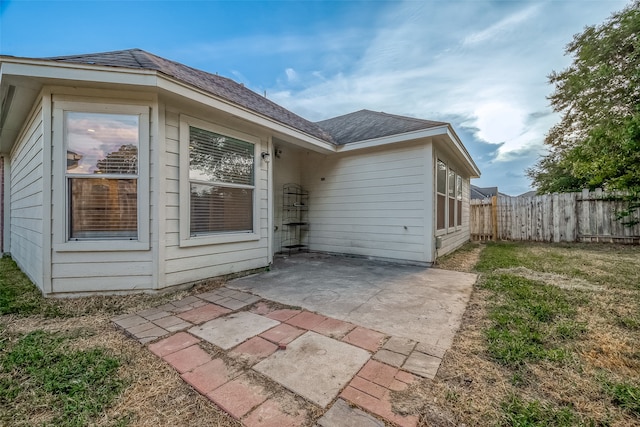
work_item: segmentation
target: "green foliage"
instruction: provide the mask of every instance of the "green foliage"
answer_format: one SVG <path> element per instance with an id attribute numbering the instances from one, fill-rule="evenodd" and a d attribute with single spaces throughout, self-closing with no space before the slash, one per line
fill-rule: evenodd
<path id="1" fill-rule="evenodd" d="M 52 421 L 53 425 L 78 426 L 86 425 L 112 403 L 123 387 L 123 383 L 118 377 L 117 372 L 119 361 L 98 348 L 80 351 L 66 349 L 64 344 L 73 337 L 39 331 L 34 331 L 22 337 L 12 346 L 8 346 L 0 356 L 0 407 L 9 408 L 7 412 L 1 411 L 0 421 L 9 421 L 13 416 L 11 403 L 15 403 L 15 399 L 31 401 L 33 405 L 48 402 L 55 415 Z"/>
<path id="2" fill-rule="evenodd" d="M 605 383 L 605 391 L 611 396 L 613 403 L 627 410 L 636 416 L 640 418 L 640 387 L 636 385 L 628 383 Z"/>
<path id="3" fill-rule="evenodd" d="M 542 403 L 537 400 L 525 402 L 516 396 L 510 396 L 506 401 L 502 403 L 503 418 L 501 425 L 513 427 L 553 427 L 587 425 L 581 421 L 571 409 L 566 407 L 554 408 L 550 405 Z"/>
<path id="4" fill-rule="evenodd" d="M 638 197 L 640 193 L 640 71 L 640 1 L 636 0 L 622 11 L 614 14 L 602 25 L 588 27 L 567 46 L 566 54 L 573 56 L 573 62 L 566 70 L 551 73 L 548 80 L 556 87 L 550 99 L 554 111 L 562 113 L 562 120 L 551 129 L 545 140 L 550 152 L 533 168 L 527 171 L 539 193 L 578 191 L 584 188 L 602 187 L 608 190 L 623 190 L 629 192 L 630 211 L 622 216 L 627 216 L 638 208 Z"/>
<path id="5" fill-rule="evenodd" d="M 512 366 L 518 366 L 526 362 L 545 360 L 561 361 L 569 358 L 569 353 L 563 344 L 575 338 L 585 331 L 585 326 L 573 320 L 576 314 L 573 301 L 568 298 L 565 292 L 555 287 L 538 283 L 521 277 L 505 274 L 486 277 L 482 286 L 495 292 L 498 301 L 492 305 L 489 316 L 493 323 L 485 332 L 487 339 L 489 352 L 498 362 Z"/>
<path id="6" fill-rule="evenodd" d="M 0 315 L 7 314 L 15 314 L 22 313 L 27 315 L 39 310 L 39 300 L 42 298 L 39 292 L 24 273 L 22 273 L 16 263 L 8 257 L 3 257 L 0 261 Z"/>
<path id="7" fill-rule="evenodd" d="M 519 247 L 517 243 L 507 242 L 489 242 L 487 245 L 475 267 L 478 272 L 490 272 L 500 268 L 509 268 L 521 265 L 518 249 Z"/>
<path id="8" fill-rule="evenodd" d="M 41 315 L 47 317 L 66 317 L 71 314 L 62 309 L 63 305 L 59 301 L 43 298 L 40 291 L 20 269 L 14 261 L 9 257 L 2 257 L 0 260 L 0 315 L 12 314 L 22 316 Z"/>

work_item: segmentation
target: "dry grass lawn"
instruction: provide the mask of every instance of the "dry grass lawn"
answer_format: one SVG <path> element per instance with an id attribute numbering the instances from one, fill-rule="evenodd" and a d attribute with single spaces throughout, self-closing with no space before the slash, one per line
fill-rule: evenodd
<path id="1" fill-rule="evenodd" d="M 640 426 L 640 378 L 640 247 L 612 245 L 551 245 L 526 243 L 472 244 L 439 261 L 438 268 L 480 273 L 460 330 L 435 379 L 422 381 L 393 396 L 395 411 L 420 415 L 421 426 L 540 426 L 549 425 Z M 223 285 L 220 281 L 200 285 L 190 290 L 155 296 L 146 295 L 84 298 L 73 300 L 41 300 L 37 295 L 21 292 L 12 297 L 19 305 L 0 316 L 0 359 L 27 334 L 36 330 L 72 336 L 64 345 L 65 352 L 86 351 L 98 348 L 119 361 L 117 375 L 123 386 L 103 411 L 88 419 L 90 424 L 100 426 L 126 425 L 145 426 L 239 426 L 236 422 L 183 382 L 175 371 L 113 326 L 109 320 L 113 315 L 132 312 Z M 31 392 L 4 396 L 0 390 L 0 425 L 47 425 L 56 419 L 56 412 L 46 400 L 39 404 Z M 522 303 L 521 292 L 531 292 L 531 307 L 539 308 L 534 314 L 537 331 L 532 337 L 515 336 L 521 325 L 514 323 Z M 0 387 L 11 382 L 11 371 L 0 369 Z"/>
<path id="2" fill-rule="evenodd" d="M 424 380 L 414 391 L 412 396 L 397 396 L 399 403 L 409 398 L 417 401 L 423 425 L 448 426 L 460 425 L 485 426 L 493 425 L 544 426 L 551 425 L 640 426 L 640 247 L 599 244 L 551 244 L 517 243 L 487 244 L 473 243 L 439 262 L 439 268 L 464 271 L 479 271 L 480 275 L 452 349 L 448 351 L 434 381 Z M 566 339 L 548 339 L 542 347 L 559 350 L 562 358 L 530 358 L 508 363 L 492 354 L 489 348 L 487 332 L 495 323 L 492 311 L 504 304 L 504 296 L 486 284 L 493 280 L 525 280 L 529 287 L 547 288 L 571 302 L 570 311 L 576 310 L 569 323 L 577 326 L 577 332 Z M 548 323 L 559 323 L 566 320 L 558 318 Z"/>

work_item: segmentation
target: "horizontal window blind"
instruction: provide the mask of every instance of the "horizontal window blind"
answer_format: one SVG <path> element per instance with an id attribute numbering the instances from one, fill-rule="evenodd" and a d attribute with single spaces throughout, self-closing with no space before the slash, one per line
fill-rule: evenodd
<path id="1" fill-rule="evenodd" d="M 190 127 L 189 151 L 190 207 L 190 236 L 230 232 L 253 232 L 254 180 L 254 145 L 248 142 L 194 127 Z"/>
<path id="2" fill-rule="evenodd" d="M 71 239 L 113 238 L 122 239 L 137 239 L 137 179 L 69 178 L 70 235 Z"/>
<path id="3" fill-rule="evenodd" d="M 195 235 L 216 232 L 250 232 L 253 228 L 253 189 L 203 185 L 191 183 L 191 234 Z"/>
<path id="4" fill-rule="evenodd" d="M 190 165 L 189 176 L 191 180 L 246 185 L 253 185 L 254 179 L 254 144 L 198 128 L 190 127 Z"/>

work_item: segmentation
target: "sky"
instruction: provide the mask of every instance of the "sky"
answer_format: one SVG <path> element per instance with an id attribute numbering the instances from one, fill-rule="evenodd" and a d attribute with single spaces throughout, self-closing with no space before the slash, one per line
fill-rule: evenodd
<path id="1" fill-rule="evenodd" d="M 545 152 L 544 136 L 561 117 L 551 109 L 547 97 L 553 90 L 546 77 L 569 66 L 572 58 L 565 56 L 565 46 L 588 25 L 597 25 L 629 4 L 630 0 L 540 0 L 280 1 L 144 1 L 50 1 L 0 0 L 0 54 L 27 57 L 44 57 L 138 48 L 187 65 L 231 78 L 311 121 L 317 121 L 363 109 L 450 122 L 483 174 L 471 183 L 482 187 L 497 186 L 502 193 L 517 195 L 532 189 L 525 173 Z"/>

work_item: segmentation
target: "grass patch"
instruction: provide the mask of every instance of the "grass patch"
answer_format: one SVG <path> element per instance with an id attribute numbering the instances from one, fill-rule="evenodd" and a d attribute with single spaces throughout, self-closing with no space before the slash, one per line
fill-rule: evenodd
<path id="1" fill-rule="evenodd" d="M 509 365 L 519 365 L 523 363 L 544 360 L 560 361 L 566 359 L 569 353 L 564 345 L 586 331 L 585 325 L 575 321 L 575 301 L 568 297 L 566 292 L 553 286 L 545 285 L 521 277 L 505 274 L 485 276 L 482 286 L 493 291 L 494 301 L 489 313 L 492 324 L 486 331 L 489 353 L 500 362 Z"/>
<path id="2" fill-rule="evenodd" d="M 640 387 L 629 383 L 605 383 L 605 390 L 612 399 L 613 403 L 640 418 Z"/>
<path id="3" fill-rule="evenodd" d="M 34 314 L 40 314 L 43 310 L 41 293 L 31 282 L 28 277 L 24 274 L 10 257 L 2 257 L 0 260 L 0 315 L 11 314 L 29 315 Z M 45 310 L 51 314 L 55 314 L 55 310 Z"/>
<path id="4" fill-rule="evenodd" d="M 70 426 L 82 426 L 88 424 L 113 402 L 123 388 L 123 382 L 117 375 L 119 360 L 106 353 L 104 349 L 94 348 L 80 351 L 66 349 L 65 345 L 75 337 L 41 331 L 34 331 L 21 337 L 12 345 L 6 345 L 0 356 L 0 408 L 0 421 L 9 422 L 16 419 L 25 408 L 42 408 L 46 402 L 48 424 Z"/>
<path id="5" fill-rule="evenodd" d="M 574 411 L 566 407 L 554 408 L 552 405 L 543 403 L 537 400 L 525 402 L 513 394 L 501 405 L 503 412 L 503 420 L 499 425 L 513 427 L 562 427 L 588 425 L 594 425 L 585 423 L 576 415 Z"/>

